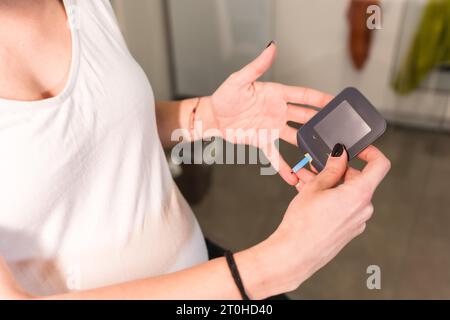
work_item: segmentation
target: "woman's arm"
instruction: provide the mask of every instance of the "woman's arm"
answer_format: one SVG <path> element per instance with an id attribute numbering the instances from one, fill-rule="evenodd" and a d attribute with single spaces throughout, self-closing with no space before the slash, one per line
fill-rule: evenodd
<path id="1" fill-rule="evenodd" d="M 235 260 L 248 295 L 253 299 L 259 299 L 293 290 L 337 255 L 344 246 L 363 231 L 367 220 L 371 217 L 373 210 L 371 199 L 376 188 L 390 169 L 390 163 L 379 150 L 371 146 L 359 155 L 367 164 L 363 171 L 347 168 L 347 155 L 341 145 L 340 152 L 333 152 L 324 170 L 316 176 L 310 172 L 298 195 L 291 202 L 279 227 L 269 238 L 253 247 L 235 254 Z M 218 258 L 188 269 L 165 275 L 84 291 L 70 293 L 42 298 L 49 299 L 239 299 L 240 295 L 224 258 Z M 13 299 L 30 297 L 19 288 L 0 258 L 0 298 Z M 336 187 L 342 177 L 345 182 Z"/>
<path id="2" fill-rule="evenodd" d="M 15 280 L 12 274 L 8 268 L 6 263 L 0 255 L 0 300 L 11 299 L 27 299 L 32 297 L 26 293 Z"/>
<path id="3" fill-rule="evenodd" d="M 276 55 L 276 46 L 273 42 L 254 60 L 242 69 L 230 75 L 214 93 L 209 97 L 189 99 L 178 102 L 159 102 L 156 106 L 156 111 L 160 138 L 165 146 L 172 146 L 170 137 L 174 129 L 183 128 L 188 135 L 186 139 L 196 140 L 207 136 L 221 135 L 227 142 L 249 144 L 262 150 L 273 167 L 288 184 L 295 185 L 300 181 L 280 154 L 276 145 L 279 138 L 291 144 L 297 145 L 297 130 L 289 125 L 288 122 L 306 123 L 317 112 L 311 108 L 298 106 L 303 105 L 323 107 L 331 100 L 331 96 L 313 89 L 283 85 L 278 83 L 262 82 L 256 81 L 271 67 Z M 191 130 L 193 119 L 197 125 L 195 130 Z"/>
<path id="4" fill-rule="evenodd" d="M 174 130 L 179 129 L 185 130 L 185 132 L 191 133 L 191 127 L 193 122 L 194 110 L 195 108 L 195 119 L 202 121 L 203 130 L 213 129 L 217 128 L 214 118 L 211 104 L 210 97 L 201 97 L 176 101 L 156 101 L 156 113 L 159 137 L 164 147 L 168 148 L 173 146 L 177 141 L 171 141 L 171 135 Z"/>
<path id="5" fill-rule="evenodd" d="M 165 275 L 128 282 L 90 290 L 69 293 L 47 297 L 43 299 L 241 299 L 240 295 L 229 270 L 225 258 L 218 258 L 194 267 Z M 242 277 L 245 281 L 245 286 L 253 299 L 259 299 L 267 297 L 275 291 L 271 284 L 268 265 L 265 258 L 260 256 L 259 249 L 255 247 L 235 254 L 235 259 Z"/>
<path id="6" fill-rule="evenodd" d="M 225 258 L 218 258 L 184 270 L 156 277 L 141 279 L 124 283 L 82 291 L 76 291 L 58 295 L 46 296 L 31 296 L 21 289 L 8 269 L 4 260 L 0 256 L 0 299 L 43 299 L 47 300 L 58 299 L 174 299 L 185 299 L 189 300 L 204 299 L 241 299 L 241 295 L 232 277 Z M 276 277 L 275 268 L 271 265 L 273 260 L 262 244 L 237 253 L 234 257 L 248 294 L 251 299 L 262 299 L 288 290 L 280 286 L 281 281 Z"/>

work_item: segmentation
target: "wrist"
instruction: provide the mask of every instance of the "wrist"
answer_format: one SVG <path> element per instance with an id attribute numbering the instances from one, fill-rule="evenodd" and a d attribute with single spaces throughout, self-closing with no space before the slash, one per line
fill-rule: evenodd
<path id="1" fill-rule="evenodd" d="M 267 260 L 264 256 L 259 247 L 256 246 L 251 248 L 244 250 L 234 254 L 234 258 L 241 276 L 244 287 L 248 296 L 253 300 L 264 299 L 274 294 L 270 284 L 271 280 L 270 268 Z"/>
<path id="2" fill-rule="evenodd" d="M 235 258 L 240 269 L 243 264 L 241 275 L 248 294 L 251 299 L 263 299 L 272 296 L 289 292 L 296 289 L 307 279 L 312 275 L 311 269 L 311 264 L 307 257 L 302 256 L 302 252 L 297 251 L 293 254 L 288 243 L 292 240 L 287 239 L 282 235 L 276 232 L 264 241 L 251 248 L 236 254 Z"/>
<path id="3" fill-rule="evenodd" d="M 286 249 L 284 246 L 280 247 L 270 238 L 250 248 L 235 254 L 235 260 L 240 272 L 243 283 L 247 293 L 251 299 L 264 299 L 276 295 L 285 293 L 293 290 L 298 287 L 297 282 L 298 274 L 292 275 L 289 272 L 289 268 L 286 267 L 287 262 L 283 253 Z"/>
<path id="4" fill-rule="evenodd" d="M 199 103 L 196 111 L 196 115 L 194 121 L 194 126 L 197 133 L 201 128 L 201 136 L 202 138 L 220 135 L 220 132 L 214 112 L 213 107 L 212 100 L 210 96 L 199 97 Z"/>

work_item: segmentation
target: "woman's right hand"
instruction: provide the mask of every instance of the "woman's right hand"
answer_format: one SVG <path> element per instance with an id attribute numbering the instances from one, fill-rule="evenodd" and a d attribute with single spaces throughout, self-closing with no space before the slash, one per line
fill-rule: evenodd
<path id="1" fill-rule="evenodd" d="M 292 291 L 337 255 L 344 246 L 364 231 L 367 221 L 373 213 L 373 207 L 371 201 L 374 192 L 389 170 L 390 162 L 377 148 L 370 146 L 360 154 L 360 158 L 368 162 L 362 171 L 347 167 L 347 154 L 345 150 L 340 157 L 330 157 L 324 170 L 316 176 L 307 170 L 301 171 L 299 177 L 302 182 L 298 195 L 292 200 L 280 225 L 277 229 L 268 239 L 256 246 L 272 261 L 269 273 L 271 274 L 267 284 L 271 286 L 272 294 Z M 338 185 L 342 179 L 343 183 Z"/>
<path id="2" fill-rule="evenodd" d="M 347 167 L 347 155 L 344 151 L 343 156 L 330 158 L 324 170 L 316 176 L 312 173 L 305 170 L 300 172 L 299 177 L 303 184 L 287 210 L 282 222 L 275 232 L 265 241 L 249 249 L 239 252 L 235 255 L 236 261 L 250 297 L 255 299 L 268 297 L 277 294 L 292 291 L 333 258 L 350 241 L 364 230 L 366 221 L 371 217 L 373 210 L 371 199 L 375 190 L 390 169 L 390 163 L 379 150 L 371 146 L 361 153 L 360 157 L 368 163 L 362 172 Z M 238 298 L 239 294 L 223 258 L 219 258 L 178 272 L 95 289 L 42 298 L 69 299 L 153 299 L 193 299 L 200 298 L 219 299 Z M 9 271 L 5 262 L 0 256 L 0 299 L 23 299 L 34 298 L 22 290 Z M 336 186 L 342 178 L 344 183 Z"/>

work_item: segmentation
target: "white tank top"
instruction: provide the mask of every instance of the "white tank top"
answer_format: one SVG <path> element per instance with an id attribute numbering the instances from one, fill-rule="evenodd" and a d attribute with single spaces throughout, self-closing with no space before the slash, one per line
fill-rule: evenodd
<path id="1" fill-rule="evenodd" d="M 186 268 L 208 260 L 203 236 L 192 212 L 172 180 L 158 136 L 155 116 L 153 92 L 144 73 L 130 54 L 120 32 L 110 3 L 106 0 L 64 0 L 72 35 L 72 60 L 69 78 L 63 91 L 53 98 L 30 102 L 0 99 L 0 192 L 0 254 L 7 261 L 19 283 L 32 294 L 51 294 L 92 288 L 166 273 Z"/>

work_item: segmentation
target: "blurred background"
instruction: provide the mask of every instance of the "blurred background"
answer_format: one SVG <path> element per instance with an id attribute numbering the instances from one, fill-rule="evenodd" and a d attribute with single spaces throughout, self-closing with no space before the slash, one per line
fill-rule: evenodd
<path id="1" fill-rule="evenodd" d="M 227 76 L 250 61 L 262 51 L 270 40 L 275 40 L 278 46 L 278 55 L 275 65 L 263 79 L 293 85 L 312 87 L 335 95 L 348 86 L 355 86 L 363 92 L 389 121 L 388 131 L 376 144 L 392 160 L 392 170 L 375 195 L 374 199 L 375 213 L 364 234 L 352 242 L 330 263 L 289 296 L 294 299 L 415 299 L 450 298 L 450 9 L 450 0 L 219 0 L 112 0 L 118 19 L 131 51 L 149 77 L 158 100 L 181 98 L 212 94 Z M 224 247 L 237 250 L 256 244 L 274 231 L 295 192 L 277 176 L 261 176 L 258 165 L 193 165 L 181 167 L 172 166 L 176 181 L 192 206 L 207 237 Z M 372 264 L 381 268 L 381 289 L 369 290 L 366 285 L 367 269 Z M 302 156 L 300 150 L 281 142 L 279 147 L 292 165 Z M 375 29 L 368 29 L 367 19 L 375 19 Z M 370 5 L 378 5 L 381 11 L 366 11 Z"/>

